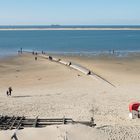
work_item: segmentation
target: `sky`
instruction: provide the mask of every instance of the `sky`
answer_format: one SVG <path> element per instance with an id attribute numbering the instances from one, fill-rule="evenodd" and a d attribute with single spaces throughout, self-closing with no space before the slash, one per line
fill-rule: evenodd
<path id="1" fill-rule="evenodd" d="M 140 0 L 0 0 L 0 25 L 48 25 L 52 24 L 69 25 L 140 25 Z"/>

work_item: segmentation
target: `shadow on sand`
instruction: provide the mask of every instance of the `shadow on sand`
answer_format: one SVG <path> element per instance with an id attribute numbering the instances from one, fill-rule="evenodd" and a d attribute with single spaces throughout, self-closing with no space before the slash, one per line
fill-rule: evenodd
<path id="1" fill-rule="evenodd" d="M 98 129 L 102 129 L 107 127 L 111 127 L 111 125 L 102 125 L 104 126 L 96 127 Z"/>
<path id="2" fill-rule="evenodd" d="M 12 98 L 25 98 L 34 97 L 38 97 L 51 96 L 51 94 L 47 94 L 45 95 L 34 95 L 30 96 L 32 95 L 28 95 L 16 96 L 12 96 Z M 61 95 L 61 93 L 56 93 L 56 95 Z"/>
<path id="3" fill-rule="evenodd" d="M 12 96 L 12 98 L 24 98 L 31 97 L 33 96 L 27 95 L 23 96 Z"/>

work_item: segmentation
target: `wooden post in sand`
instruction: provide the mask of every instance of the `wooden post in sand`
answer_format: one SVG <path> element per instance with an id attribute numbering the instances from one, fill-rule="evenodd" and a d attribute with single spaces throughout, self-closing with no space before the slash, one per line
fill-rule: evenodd
<path id="1" fill-rule="evenodd" d="M 37 116 L 33 125 L 33 127 L 37 127 L 38 116 Z"/>
<path id="2" fill-rule="evenodd" d="M 94 119 L 95 118 L 91 117 L 91 122 L 90 120 L 91 124 L 90 127 L 93 127 L 97 125 L 94 123 Z"/>
<path id="3" fill-rule="evenodd" d="M 63 120 L 63 124 L 66 124 L 66 120 L 64 115 Z"/>

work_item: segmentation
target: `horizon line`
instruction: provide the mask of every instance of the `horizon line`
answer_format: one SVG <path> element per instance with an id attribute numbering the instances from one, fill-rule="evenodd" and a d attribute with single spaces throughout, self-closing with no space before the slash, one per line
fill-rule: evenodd
<path id="1" fill-rule="evenodd" d="M 10 25 L 4 24 L 6 25 L 1 24 L 3 25 L 0 24 L 0 26 L 140 26 L 140 24 L 10 24 L 12 25 L 8 24 Z"/>

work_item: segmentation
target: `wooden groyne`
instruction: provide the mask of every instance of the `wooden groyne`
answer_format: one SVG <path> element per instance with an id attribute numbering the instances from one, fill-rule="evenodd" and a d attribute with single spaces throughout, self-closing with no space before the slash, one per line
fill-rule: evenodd
<path id="1" fill-rule="evenodd" d="M 52 57 L 52 60 L 55 60 L 55 62 L 57 62 L 66 66 L 68 66 L 74 69 L 83 73 L 83 74 L 88 75 L 95 78 L 99 80 L 101 80 L 109 84 L 114 87 L 115 87 L 115 85 L 111 83 L 111 82 L 104 78 L 94 72 L 93 72 L 90 70 L 78 64 L 66 61 L 64 61 L 60 59 L 56 58 L 58 59 L 55 58 L 55 59 Z"/>
<path id="2" fill-rule="evenodd" d="M 117 87 L 115 85 L 106 79 L 97 74 L 93 72 L 91 72 L 90 76 L 94 78 L 103 80 L 104 81 L 114 87 Z"/>
<path id="3" fill-rule="evenodd" d="M 86 68 L 77 64 L 73 64 L 73 62 L 70 66 L 70 67 L 83 73 L 87 75 L 89 75 L 91 73 L 89 69 Z"/>
<path id="4" fill-rule="evenodd" d="M 45 54 L 38 53 L 38 55 L 39 57 L 47 59 L 52 61 L 55 62 L 62 64 L 66 66 L 68 66 L 76 70 L 81 72 L 86 75 L 88 75 L 92 77 L 98 79 L 96 80 L 100 80 L 103 81 L 112 86 L 115 87 L 115 85 L 106 79 L 92 71 L 78 64 L 70 62 L 71 61 L 65 61 L 61 59 L 55 57 L 49 56 Z M 33 52 L 22 51 L 27 53 L 31 53 Z"/>
<path id="5" fill-rule="evenodd" d="M 0 116 L 0 130 L 8 130 L 17 129 L 21 129 L 29 127 L 39 128 L 44 127 L 51 125 L 60 125 L 73 124 L 77 124 L 77 123 L 85 125 L 92 127 L 96 126 L 96 123 L 95 125 L 94 120 L 92 117 L 90 121 L 75 121 L 71 118 L 64 118 L 66 117 L 60 118 L 39 118 L 38 116 L 35 118 L 27 118 L 24 116 Z"/>
<path id="6" fill-rule="evenodd" d="M 71 62 L 61 60 L 58 62 L 67 66 L 70 66 L 71 64 Z"/>
<path id="7" fill-rule="evenodd" d="M 52 57 L 52 61 L 59 62 L 61 61 L 61 59 L 54 57 Z"/>

